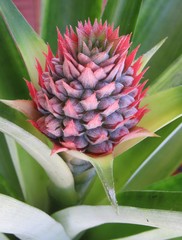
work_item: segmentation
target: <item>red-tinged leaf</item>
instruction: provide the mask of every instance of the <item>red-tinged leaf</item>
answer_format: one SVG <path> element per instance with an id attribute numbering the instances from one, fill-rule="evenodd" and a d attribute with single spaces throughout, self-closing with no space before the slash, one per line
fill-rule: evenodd
<path id="1" fill-rule="evenodd" d="M 40 113 L 34 108 L 34 104 L 33 101 L 29 100 L 0 100 L 3 103 L 14 109 L 15 109 L 21 112 L 30 119 L 35 120 L 39 117 L 40 117 Z"/>
<path id="2" fill-rule="evenodd" d="M 135 127 L 131 132 L 123 137 L 120 144 L 117 145 L 114 149 L 114 155 L 117 156 L 121 154 L 121 153 L 125 151 L 125 148 L 123 148 L 123 144 L 121 143 L 134 139 L 144 137 L 154 137 L 158 136 L 156 134 L 149 131 L 145 129 L 139 127 Z"/>
<path id="3" fill-rule="evenodd" d="M 68 150 L 68 149 L 61 146 L 57 144 L 54 144 L 53 148 L 51 152 L 51 155 L 58 153 L 64 152 Z"/>

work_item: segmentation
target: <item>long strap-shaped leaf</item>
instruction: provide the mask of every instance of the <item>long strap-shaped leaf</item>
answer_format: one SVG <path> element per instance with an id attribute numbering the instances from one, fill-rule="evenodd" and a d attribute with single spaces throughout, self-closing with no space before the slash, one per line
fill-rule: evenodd
<path id="1" fill-rule="evenodd" d="M 150 86 L 149 93 L 151 94 L 168 89 L 168 88 L 172 88 L 177 86 L 182 85 L 182 55 L 176 60 L 162 73 L 151 87 Z"/>
<path id="2" fill-rule="evenodd" d="M 0 96 L 1 98 L 10 99 L 23 98 L 27 97 L 27 91 L 25 83 L 22 80 L 23 77 L 28 78 L 28 75 L 22 58 L 9 32 L 8 31 L 6 26 L 0 14 L 0 46 L 1 44 L 0 53 L 0 69 L 1 67 L 0 76 Z M 10 69 L 10 65 L 11 67 L 11 72 Z"/>
<path id="3" fill-rule="evenodd" d="M 162 191 L 158 190 L 153 190 L 133 191 L 128 191 L 122 192 L 117 196 L 118 202 L 119 205 L 123 206 L 127 206 L 140 208 L 155 209 L 166 210 L 170 210 L 182 212 L 182 203 L 181 205 L 182 199 L 182 191 L 169 191 L 168 189 L 164 190 L 164 188 Z"/>
<path id="4" fill-rule="evenodd" d="M 176 59 L 181 55 L 182 49 L 181 38 L 182 40 L 182 33 L 181 29 L 182 21 L 182 13 L 181 15 L 182 7 L 182 1 L 180 0 L 169 1 L 163 0 L 156 1 L 150 0 L 144 0 L 142 6 L 135 30 L 133 41 L 136 46 L 141 43 L 141 47 L 139 50 L 139 55 L 144 52 L 151 48 L 155 43 L 166 37 L 169 37 L 165 44 L 155 57 L 154 57 L 150 63 L 150 68 L 147 74 L 150 80 L 150 82 L 155 81 L 158 76 Z"/>
<path id="5" fill-rule="evenodd" d="M 142 59 L 142 63 L 140 69 L 140 71 L 142 71 L 146 65 L 157 51 L 158 51 L 161 46 L 163 45 L 167 38 L 165 38 L 158 43 L 152 48 L 150 50 L 143 54 Z"/>
<path id="6" fill-rule="evenodd" d="M 42 2 L 42 15 L 43 15 L 41 27 L 42 36 L 45 41 L 48 41 L 51 46 L 51 49 L 56 50 L 57 44 L 57 38 L 56 27 L 58 27 L 62 33 L 65 32 L 66 26 L 72 25 L 70 26 L 75 27 L 80 20 L 83 21 L 88 19 L 89 17 L 92 22 L 97 18 L 100 18 L 102 6 L 102 0 L 67 0 L 54 0 L 54 2 L 51 0 L 45 0 L 43 1 Z"/>
<path id="7" fill-rule="evenodd" d="M 47 176 L 41 167 L 17 142 L 11 137 L 7 135 L 5 135 L 6 140 L 9 150 L 14 167 L 21 187 L 24 198 L 26 202 L 27 203 L 40 209 L 47 212 L 49 204 L 47 188 L 48 184 L 48 178 Z M 33 172 L 33 176 L 32 178 L 32 174 Z"/>
<path id="8" fill-rule="evenodd" d="M 13 165 L 12 160 L 10 155 L 9 150 L 7 146 L 6 141 L 2 133 L 0 133 L 0 180 L 0 189 L 1 193 L 7 194 L 22 199 L 23 197 L 22 193 L 17 176 Z M 2 190 L 2 186 L 4 186 L 3 188 Z M 4 192 L 3 190 L 4 188 Z"/>
<path id="9" fill-rule="evenodd" d="M 40 210 L 30 206 L 26 204 L 4 195 L 0 194 L 0 232 L 9 233 L 14 234 L 23 240 L 48 240 L 52 239 L 57 240 L 68 240 L 70 239 L 65 232 L 62 226 L 47 214 Z"/>
<path id="10" fill-rule="evenodd" d="M 176 232 L 168 230 L 166 232 L 166 229 L 156 229 L 148 231 L 147 231 L 134 235 L 127 237 L 120 238 L 114 239 L 111 240 L 147 240 L 145 239 L 150 240 L 161 240 L 172 239 L 178 237 L 182 236 L 181 235 L 181 233 Z"/>
<path id="11" fill-rule="evenodd" d="M 120 33 L 123 34 L 133 33 L 135 29 L 135 25 L 137 20 L 141 5 L 142 1 L 143 0 L 134 0 L 136 1 L 130 0 L 108 0 L 104 11 L 102 16 L 103 20 L 107 20 L 110 24 L 114 23 L 116 27 L 119 26 L 120 26 Z"/>
<path id="12" fill-rule="evenodd" d="M 74 182 L 73 177 L 68 167 L 64 161 L 56 154 L 55 154 L 51 156 L 51 150 L 42 142 L 34 136 L 29 133 L 23 129 L 9 121 L 5 119 L 0 117 L 0 131 L 13 137 L 27 152 L 34 157 L 37 161 L 44 169 L 52 181 L 60 190 L 62 194 L 62 198 L 64 196 L 68 198 L 67 200 L 70 201 L 76 201 L 76 194 L 74 188 Z"/>
<path id="13" fill-rule="evenodd" d="M 44 65 L 44 56 L 42 52 L 46 52 L 46 45 L 43 41 L 33 30 L 13 4 L 10 0 L 1 1 L 0 2 L 0 13 L 2 16 L 6 25 L 16 44 L 22 56 L 31 79 L 36 85 L 37 83 L 37 71 L 35 67 L 35 58 L 39 59 L 40 63 Z"/>
<path id="14" fill-rule="evenodd" d="M 124 223 L 137 224 L 165 229 L 166 233 L 171 232 L 177 233 L 182 236 L 182 227 L 181 229 L 182 221 L 182 213 L 180 212 L 160 210 L 135 208 L 133 207 L 119 207 L 119 215 L 114 211 L 112 207 L 108 206 L 80 206 L 76 207 L 72 207 L 58 212 L 52 216 L 63 225 L 66 231 L 72 239 L 73 238 L 83 231 L 96 226 L 107 223 Z"/>
<path id="15" fill-rule="evenodd" d="M 123 188 L 125 190 L 131 190 L 138 189 L 136 190 L 142 189 L 151 184 L 158 181 L 163 179 L 168 175 L 172 174 L 172 171 L 176 171 L 175 170 L 180 164 L 182 160 L 181 151 L 182 128 L 182 124 L 180 124 L 158 147 L 143 163 L 129 179 Z"/>

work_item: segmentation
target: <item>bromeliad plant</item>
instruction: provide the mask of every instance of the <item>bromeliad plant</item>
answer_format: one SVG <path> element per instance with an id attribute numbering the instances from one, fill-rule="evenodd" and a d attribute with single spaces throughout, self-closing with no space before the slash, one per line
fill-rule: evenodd
<path id="1" fill-rule="evenodd" d="M 44 14 L 42 25 L 42 37 L 52 45 L 47 47 L 43 40 L 32 30 L 12 3 L 8 0 L 0 2 L 1 23 L 0 30 L 3 34 L 1 41 L 5 43 L 5 54 L 1 53 L 2 63 L 7 61 L 14 64 L 4 65 L 0 73 L 1 85 L 1 104 L 0 131 L 5 135 L 1 135 L 0 162 L 0 232 L 13 234 L 20 239 L 111 239 L 115 238 L 126 239 L 168 239 L 182 236 L 181 191 L 181 175 L 170 176 L 181 163 L 180 146 L 181 129 L 180 120 L 182 98 L 180 85 L 181 57 L 172 53 L 168 59 L 150 61 L 151 66 L 160 65 L 160 69 L 155 67 L 148 72 L 150 80 L 158 78 L 149 89 L 144 88 L 147 82 L 142 79 L 147 69 L 146 64 L 165 41 L 163 40 L 146 53 L 136 57 L 138 51 L 144 46 L 162 39 L 155 37 L 164 27 L 165 21 L 159 18 L 157 26 L 151 25 L 151 34 L 142 26 L 143 22 L 149 23 L 153 17 L 145 19 L 153 1 L 119 1 L 109 0 L 103 10 L 101 0 L 87 1 L 67 1 L 70 7 L 67 12 L 63 1 L 42 1 Z M 13 100 L 29 98 L 23 77 L 28 79 L 27 84 L 32 100 Z M 179 1 L 175 0 L 170 16 L 166 12 L 166 17 L 176 16 L 175 5 Z M 57 30 L 58 40 L 55 44 L 56 35 L 51 33 L 57 24 L 61 31 Z M 174 28 L 169 29 L 169 42 L 174 40 Z M 148 136 L 154 136 L 156 131 L 162 137 L 142 140 Z M 169 3 L 164 2 L 163 11 L 167 11 Z M 120 26 L 120 30 L 113 27 L 112 22 Z M 12 239 L 3 234 L 0 239 Z M 66 24 L 73 24 L 64 30 Z M 182 22 L 181 13 L 178 20 Z M 91 1 L 92 7 L 87 9 Z M 182 50 L 179 45 L 178 54 Z M 141 42 L 141 48 L 136 46 Z M 22 112 L 26 117 L 16 111 Z M 174 62 L 170 66 L 172 58 Z M 11 72 L 8 66 L 12 66 Z M 161 6 L 157 3 L 156 8 Z"/>

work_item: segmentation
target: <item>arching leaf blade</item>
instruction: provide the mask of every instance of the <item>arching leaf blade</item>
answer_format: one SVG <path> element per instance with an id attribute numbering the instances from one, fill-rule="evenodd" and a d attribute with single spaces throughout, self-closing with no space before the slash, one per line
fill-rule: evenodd
<path id="1" fill-rule="evenodd" d="M 61 158 L 61 157 L 56 154 L 55 154 L 51 156 L 51 150 L 42 142 L 34 136 L 18 126 L 9 121 L 5 119 L 0 117 L 0 131 L 9 135 L 15 139 L 37 162 L 41 165 L 51 180 L 54 184 L 59 190 L 59 192 L 62 197 L 62 201 L 68 203 L 77 201 L 77 198 L 76 193 L 74 187 L 74 180 L 72 175 L 71 172 L 66 164 Z"/>
<path id="2" fill-rule="evenodd" d="M 15 141 L 15 140 L 7 135 L 5 135 L 6 140 L 12 159 L 21 188 L 23 193 L 25 202 L 29 204 L 45 211 L 46 213 L 49 209 L 49 200 L 48 195 L 47 188 L 49 181 L 45 173 L 38 163 L 18 144 Z"/>
<path id="3" fill-rule="evenodd" d="M 0 16 L 0 39 L 1 47 L 2 45 L 0 52 L 1 52 L 0 57 L 0 69 L 1 67 L 0 76 L 0 98 L 12 99 L 15 98 L 25 98 L 27 95 L 28 90 L 27 92 L 26 86 L 23 80 L 23 77 L 28 78 L 28 74 L 25 67 L 22 57 L 18 50 L 16 45 L 11 36 L 5 24 L 1 15 Z"/>
<path id="4" fill-rule="evenodd" d="M 181 30 L 182 18 L 181 12 L 182 8 L 182 3 L 180 0 L 170 1 L 160 0 L 156 2 L 155 0 L 144 0 L 142 6 L 138 19 L 133 39 L 134 45 L 137 46 L 141 44 L 138 54 L 140 55 L 144 53 L 162 39 L 168 38 L 164 45 L 151 60 L 149 64 L 150 68 L 146 73 L 146 77 L 150 79 L 150 85 L 155 82 L 160 74 L 173 62 L 181 55 L 182 51 L 182 47 L 181 42 L 182 34 Z"/>
<path id="5" fill-rule="evenodd" d="M 13 197 L 15 197 L 21 200 L 23 199 L 23 197 L 19 182 L 13 165 L 12 162 L 11 156 L 4 136 L 1 132 L 0 135 L 0 173 L 1 179 L 0 181 L 3 189 L 2 189 L 1 193 L 7 194 Z"/>
<path id="6" fill-rule="evenodd" d="M 109 206 L 85 206 L 84 205 L 65 209 L 54 214 L 53 215 L 54 218 L 63 225 L 66 231 L 72 239 L 80 233 L 88 229 L 102 224 L 109 223 L 123 223 L 138 224 L 155 227 L 171 231 L 178 234 L 182 236 L 181 222 L 182 222 L 182 212 L 153 209 L 149 209 L 130 207 L 123 207 L 119 206 L 118 211 L 119 209 L 119 215 Z"/>
<path id="7" fill-rule="evenodd" d="M 178 238 L 176 239 L 176 237 L 180 237 L 181 235 L 181 233 L 177 233 L 173 231 L 166 231 L 166 229 L 153 229 L 155 230 L 151 230 L 143 232 L 138 234 L 132 235 L 128 237 L 119 238 L 115 239 L 111 239 L 114 240 L 131 240 L 135 239 L 133 238 L 142 240 L 151 239 L 164 240 L 169 239 L 173 239 L 175 238 L 176 240 L 180 240 L 182 238 Z"/>
<path id="8" fill-rule="evenodd" d="M 155 83 L 150 87 L 149 92 L 150 95 L 156 93 L 160 91 L 164 91 L 164 90 L 182 85 L 182 67 L 181 69 L 182 61 L 182 55 L 172 63 L 157 79 Z"/>
<path id="9" fill-rule="evenodd" d="M 142 164 L 136 171 L 128 180 L 124 186 L 123 189 L 128 190 L 138 190 L 146 188 L 149 185 L 165 178 L 172 174 L 180 164 L 182 161 L 181 152 L 181 148 L 180 139 L 182 139 L 182 124 L 180 124 L 158 147 Z M 170 150 L 173 149 L 172 151 Z"/>
<path id="10" fill-rule="evenodd" d="M 142 2 L 142 0 L 138 0 L 134 1 L 130 0 L 108 0 L 102 16 L 103 21 L 107 20 L 110 24 L 114 23 L 115 27 L 121 26 L 120 27 L 120 34 L 127 34 L 134 33 L 135 29 L 136 22 L 139 14 L 140 9 Z"/>
<path id="11" fill-rule="evenodd" d="M 7 28 L 19 50 L 21 54 L 32 82 L 37 86 L 38 79 L 37 76 L 37 71 L 35 66 L 36 62 L 35 59 L 37 58 L 43 66 L 45 62 L 45 58 L 42 52 L 46 52 L 47 50 L 46 44 L 43 41 L 34 31 L 26 21 L 20 13 L 15 6 L 10 0 L 5 0 L 7 1 L 1 1 L 0 4 L 0 13 Z"/>
<path id="12" fill-rule="evenodd" d="M 42 211 L 30 206 L 29 205 L 9 197 L 4 195 L 0 194 L 0 232 L 8 233 L 16 235 L 19 239 L 24 240 L 28 239 L 33 240 L 47 240 L 52 239 L 59 240 L 63 239 L 68 240 L 70 239 L 66 233 L 61 225 L 48 215 Z"/>

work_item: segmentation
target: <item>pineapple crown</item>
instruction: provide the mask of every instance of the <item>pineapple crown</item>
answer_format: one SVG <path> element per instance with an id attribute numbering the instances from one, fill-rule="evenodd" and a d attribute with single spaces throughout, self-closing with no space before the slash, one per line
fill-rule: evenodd
<path id="1" fill-rule="evenodd" d="M 146 93 L 147 89 L 142 90 L 147 82 L 139 83 L 146 70 L 140 72 L 142 61 L 142 56 L 135 60 L 138 47 L 129 53 L 131 35 L 127 35 L 119 36 L 119 28 L 114 29 L 112 25 L 95 20 L 93 26 L 89 20 L 84 23 L 79 22 L 75 32 L 72 27 L 66 29 L 64 36 L 58 31 L 58 45 L 57 54 L 54 56 L 49 46 L 44 70 L 37 61 L 37 68 L 39 76 L 39 84 L 40 88 L 36 89 L 32 83 L 27 82 L 31 97 L 34 103 L 34 107 L 38 112 L 37 118 L 31 121 L 34 126 L 53 141 L 55 145 L 54 150 L 58 152 L 69 149 L 81 151 L 93 155 L 101 155 L 111 153 L 116 145 L 123 141 L 136 130 L 136 126 L 147 111 L 146 107 L 139 108 L 139 104 Z"/>

